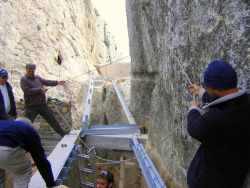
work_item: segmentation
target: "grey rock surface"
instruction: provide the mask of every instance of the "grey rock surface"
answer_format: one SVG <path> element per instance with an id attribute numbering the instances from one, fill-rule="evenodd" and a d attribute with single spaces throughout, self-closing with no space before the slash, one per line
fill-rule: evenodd
<path id="1" fill-rule="evenodd" d="M 203 71 L 209 62 L 216 59 L 222 59 L 227 61 L 236 69 L 239 79 L 239 85 L 250 89 L 250 60 L 249 47 L 250 27 L 249 23 L 250 19 L 250 2 L 245 0 L 235 1 L 230 0 L 226 1 L 214 1 L 210 0 L 202 1 L 158 0 L 154 1 L 142 0 L 126 0 L 131 61 L 132 65 L 131 92 L 131 110 L 139 126 L 148 128 L 149 137 L 148 146 L 152 147 L 169 134 L 175 127 L 180 126 L 178 130 L 156 148 L 156 152 L 160 157 L 156 165 L 167 183 L 168 186 L 175 187 L 187 187 L 186 182 L 186 173 L 190 162 L 198 145 L 194 140 L 190 138 L 186 131 L 186 118 L 188 101 L 192 99 L 187 90 L 189 83 L 180 66 L 182 66 L 192 83 L 201 84 Z"/>

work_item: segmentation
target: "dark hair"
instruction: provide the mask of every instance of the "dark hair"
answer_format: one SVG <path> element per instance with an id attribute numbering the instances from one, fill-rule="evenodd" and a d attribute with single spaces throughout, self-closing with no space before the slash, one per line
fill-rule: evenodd
<path id="1" fill-rule="evenodd" d="M 31 63 L 27 64 L 26 65 L 26 69 L 36 69 L 36 65 Z"/>
<path id="2" fill-rule="evenodd" d="M 102 171 L 98 174 L 97 178 L 99 178 L 106 179 L 108 183 L 108 186 L 111 182 L 112 184 L 114 180 L 114 178 L 113 174 L 109 171 L 104 170 L 106 171 Z"/>

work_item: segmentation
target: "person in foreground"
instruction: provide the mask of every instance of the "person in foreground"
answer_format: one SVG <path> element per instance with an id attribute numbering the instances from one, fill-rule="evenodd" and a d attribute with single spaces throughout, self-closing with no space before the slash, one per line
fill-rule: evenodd
<path id="1" fill-rule="evenodd" d="M 114 178 L 113 174 L 109 171 L 101 171 L 97 176 L 97 188 L 112 188 L 114 180 Z"/>
<path id="2" fill-rule="evenodd" d="M 51 187 L 55 186 L 55 183 L 51 168 L 50 162 L 46 158 L 43 147 L 42 147 L 40 138 L 38 134 L 35 129 L 31 127 L 31 122 L 29 119 L 22 117 L 24 118 L 18 118 L 14 121 L 15 120 L 0 120 L 0 187 L 3 188 L 5 187 L 5 170 L 7 170 L 14 173 L 14 177 L 13 188 L 27 188 L 31 178 L 32 169 L 30 159 L 27 157 L 26 152 L 30 152 L 33 159 L 41 175 L 45 181 L 47 187 Z"/>
<path id="3" fill-rule="evenodd" d="M 187 129 L 190 135 L 201 143 L 192 161 L 187 174 L 187 181 L 189 188 L 240 188 L 242 187 L 250 166 L 250 96 L 247 94 L 246 89 L 240 90 L 237 89 L 237 75 L 235 70 L 226 62 L 218 60 L 210 63 L 204 73 L 204 77 L 203 88 L 193 84 L 189 86 L 189 91 L 202 99 L 204 103 L 208 103 L 201 108 L 206 111 L 202 114 L 197 101 L 191 101 L 189 105 L 189 109 L 187 117 L 188 124 Z"/>

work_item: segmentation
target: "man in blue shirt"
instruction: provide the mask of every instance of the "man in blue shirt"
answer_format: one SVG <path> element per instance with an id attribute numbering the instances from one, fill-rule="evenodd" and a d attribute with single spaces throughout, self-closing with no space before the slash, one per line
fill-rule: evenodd
<path id="1" fill-rule="evenodd" d="M 188 170 L 187 181 L 189 188 L 241 188 L 249 170 L 250 164 L 250 95 L 246 93 L 246 89 L 240 90 L 237 89 L 237 76 L 235 70 L 231 67 L 229 63 L 222 61 L 214 61 L 209 64 L 204 73 L 204 80 L 203 85 L 204 89 L 194 84 L 189 87 L 190 92 L 196 95 L 199 95 L 203 102 L 209 102 L 202 109 L 206 111 L 202 113 L 197 101 L 191 101 L 189 105 L 189 111 L 187 117 L 188 123 L 187 128 L 190 135 L 201 143 L 194 157 Z"/>
<path id="2" fill-rule="evenodd" d="M 14 99 L 14 95 L 11 86 L 7 80 L 8 80 L 8 73 L 6 70 L 2 69 L 0 69 L 0 120 L 15 119 L 17 114 L 16 111 L 16 107 Z"/>
<path id="3" fill-rule="evenodd" d="M 47 187 L 54 187 L 55 183 L 51 168 L 50 162 L 46 158 L 43 147 L 42 147 L 40 138 L 38 134 L 32 126 L 31 128 L 31 121 L 26 118 L 18 118 L 17 121 L 9 120 L 0 120 L 0 187 L 5 187 L 5 170 L 15 173 L 14 180 L 14 188 L 27 188 L 31 177 L 31 163 L 29 159 L 26 155 L 26 152 L 30 152 L 31 155 L 41 175 L 46 183 Z"/>

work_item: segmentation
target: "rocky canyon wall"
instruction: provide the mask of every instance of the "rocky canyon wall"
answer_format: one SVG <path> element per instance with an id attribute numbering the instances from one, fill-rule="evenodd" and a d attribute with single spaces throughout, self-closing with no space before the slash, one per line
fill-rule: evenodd
<path id="1" fill-rule="evenodd" d="M 66 85 L 54 87 L 47 92 L 48 97 L 57 98 L 61 100 L 71 101 L 73 106 L 72 109 L 73 122 L 79 125 L 79 120 L 82 113 L 86 92 L 88 85 L 88 80 L 90 75 L 99 76 L 98 72 L 96 68 L 117 58 L 117 47 L 107 25 L 101 18 L 97 11 L 92 7 L 91 0 L 61 0 L 57 1 L 45 0 L 42 1 L 38 0 L 0 0 L 0 68 L 6 69 L 10 74 L 9 80 L 13 87 L 16 99 L 18 100 L 24 97 L 19 85 L 19 80 L 25 73 L 25 65 L 28 63 L 33 63 L 37 65 L 36 73 L 41 76 L 47 79 L 66 80 Z M 60 67 L 57 63 L 57 57 L 60 50 L 64 57 L 64 62 Z"/>
<path id="2" fill-rule="evenodd" d="M 203 71 L 209 62 L 216 59 L 222 59 L 228 61 L 237 71 L 239 78 L 239 85 L 246 87 L 249 92 L 250 86 L 250 55 L 249 51 L 250 33 L 250 2 L 245 0 L 235 1 L 231 0 L 223 1 L 206 0 L 202 1 L 187 0 L 183 1 L 177 0 L 126 0 L 131 61 L 132 65 L 131 94 L 131 110 L 138 124 L 143 128 L 148 129 L 149 138 L 148 147 L 152 147 L 178 126 L 180 127 L 154 150 L 154 154 L 151 155 L 162 176 L 170 187 L 187 187 L 186 182 L 186 172 L 191 160 L 198 145 L 187 133 L 186 128 L 186 118 L 188 101 L 192 99 L 187 90 L 188 82 L 180 66 L 181 65 L 187 74 L 192 83 L 200 84 L 202 80 Z"/>

